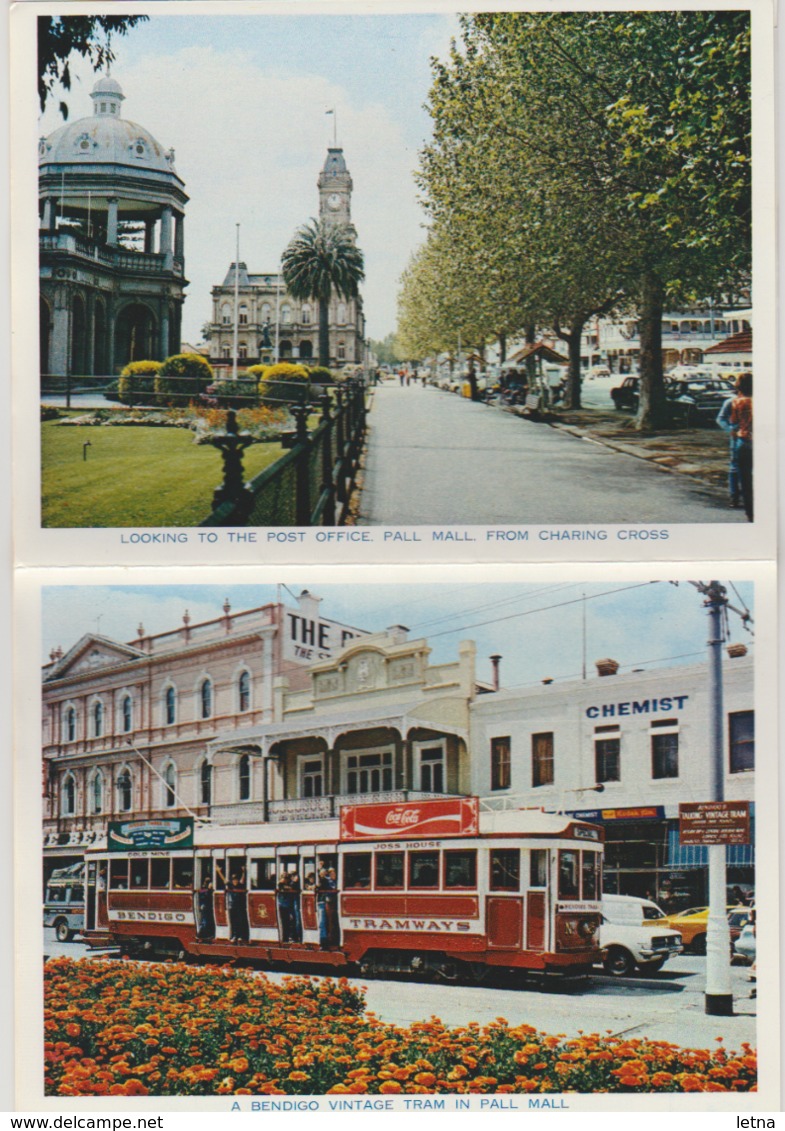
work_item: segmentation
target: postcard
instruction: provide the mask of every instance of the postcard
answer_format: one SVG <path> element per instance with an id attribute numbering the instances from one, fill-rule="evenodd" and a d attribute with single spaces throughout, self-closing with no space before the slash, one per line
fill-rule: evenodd
<path id="1" fill-rule="evenodd" d="M 654 6 L 481 3 L 464 16 L 451 4 L 155 3 L 116 17 L 97 4 L 19 4 L 12 13 L 15 372 L 19 559 L 30 564 L 125 561 L 136 564 L 318 561 L 670 560 L 692 556 L 767 558 L 774 552 L 775 334 L 772 3 L 738 5 Z M 752 431 L 753 322 L 758 416 L 753 474 Z"/>
<path id="2" fill-rule="evenodd" d="M 18 669 L 28 692 L 20 706 L 16 767 L 16 835 L 18 1108 L 25 1110 L 256 1112 L 482 1111 L 777 1110 L 779 1091 L 777 855 L 758 851 L 778 839 L 773 566 L 698 564 L 620 566 L 610 582 L 602 565 L 481 568 L 324 569 L 182 570 L 25 570 L 19 581 Z"/>

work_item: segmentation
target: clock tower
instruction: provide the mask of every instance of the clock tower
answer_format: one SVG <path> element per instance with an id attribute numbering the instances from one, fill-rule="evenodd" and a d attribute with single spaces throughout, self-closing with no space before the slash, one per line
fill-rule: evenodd
<path id="1" fill-rule="evenodd" d="M 337 224 L 351 224 L 351 195 L 353 184 L 341 148 L 334 145 L 328 149 L 326 160 L 318 179 L 320 219 Z"/>

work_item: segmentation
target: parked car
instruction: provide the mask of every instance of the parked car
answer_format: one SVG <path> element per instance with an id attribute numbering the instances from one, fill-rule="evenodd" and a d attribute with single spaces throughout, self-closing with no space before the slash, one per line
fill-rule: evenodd
<path id="1" fill-rule="evenodd" d="M 754 920 L 747 923 L 742 929 L 738 938 L 734 941 L 733 946 L 734 955 L 741 957 L 746 963 L 753 964 L 756 960 L 756 929 Z"/>
<path id="2" fill-rule="evenodd" d="M 50 877 L 45 893 L 43 923 L 45 927 L 54 927 L 57 939 L 61 942 L 69 941 L 84 928 L 85 900 L 84 896 L 83 865 L 79 864 L 67 868 L 55 870 Z"/>
<path id="3" fill-rule="evenodd" d="M 672 382 L 669 388 L 669 395 L 672 401 L 672 412 L 674 420 L 679 420 L 690 426 L 702 424 L 715 424 L 717 415 L 725 402 L 733 391 L 724 380 L 708 378 L 691 378 Z"/>
<path id="4" fill-rule="evenodd" d="M 607 366 L 597 365 L 589 368 L 586 374 L 586 379 L 591 380 L 598 378 L 606 378 L 611 376 L 610 370 Z"/>
<path id="5" fill-rule="evenodd" d="M 631 375 L 626 377 L 620 386 L 615 387 L 610 391 L 610 395 L 617 410 L 627 409 L 633 411 L 637 411 L 639 404 L 639 395 L 640 377 Z"/>
<path id="6" fill-rule="evenodd" d="M 682 935 L 685 948 L 699 955 L 705 955 L 709 908 L 703 907 L 689 908 L 683 911 L 667 916 L 667 925 L 679 931 Z M 734 905 L 729 905 L 726 909 L 729 915 L 740 909 Z"/>
<path id="7" fill-rule="evenodd" d="M 606 973 L 619 977 L 629 975 L 636 967 L 643 973 L 658 972 L 670 956 L 680 954 L 683 948 L 679 932 L 668 929 L 663 911 L 654 902 L 636 897 L 602 895 L 602 921 L 600 929 L 600 945 L 603 952 L 603 965 Z"/>
<path id="8" fill-rule="evenodd" d="M 730 928 L 731 942 L 732 946 L 739 937 L 742 931 L 750 922 L 754 922 L 754 908 L 744 905 L 739 905 L 728 912 L 728 920 Z"/>

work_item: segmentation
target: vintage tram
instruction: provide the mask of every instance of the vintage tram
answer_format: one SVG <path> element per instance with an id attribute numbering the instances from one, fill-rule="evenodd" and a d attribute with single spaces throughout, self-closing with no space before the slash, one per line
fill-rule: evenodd
<path id="1" fill-rule="evenodd" d="M 339 819 L 241 826 L 194 826 L 186 819 L 111 822 L 106 845 L 87 856 L 86 936 L 90 942 L 114 942 L 125 954 L 243 960 L 272 965 L 305 964 L 332 972 L 358 970 L 365 976 L 410 972 L 451 980 L 465 974 L 479 981 L 492 967 L 566 974 L 584 974 L 599 957 L 603 829 L 569 817 L 531 809 L 483 810 L 477 798 L 463 797 L 401 803 L 345 805 Z"/>

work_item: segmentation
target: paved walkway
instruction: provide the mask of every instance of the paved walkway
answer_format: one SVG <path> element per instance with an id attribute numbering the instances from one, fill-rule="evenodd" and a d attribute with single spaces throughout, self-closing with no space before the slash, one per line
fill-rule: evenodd
<path id="1" fill-rule="evenodd" d="M 359 522 L 376 525 L 628 524 L 745 522 L 743 512 L 728 509 L 723 492 L 662 471 L 646 462 L 540 424 L 524 420 L 498 408 L 475 403 L 432 387 L 388 385 L 378 386 L 369 418 L 369 440 Z"/>

